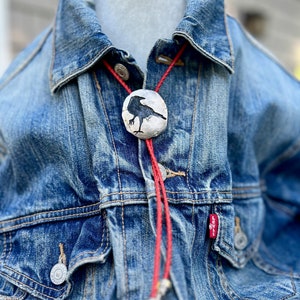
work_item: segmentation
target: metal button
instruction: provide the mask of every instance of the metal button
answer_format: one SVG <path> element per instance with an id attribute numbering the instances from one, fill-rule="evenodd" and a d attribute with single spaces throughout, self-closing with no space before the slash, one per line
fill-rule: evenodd
<path id="1" fill-rule="evenodd" d="M 53 284 L 58 285 L 59 285 L 65 282 L 65 279 L 66 281 L 68 271 L 66 265 L 66 256 L 64 251 L 64 247 L 63 243 L 60 243 L 59 245 L 60 253 L 58 261 L 58 263 L 53 266 L 50 272 L 50 278 Z"/>
<path id="2" fill-rule="evenodd" d="M 122 80 L 127 81 L 129 78 L 129 72 L 128 70 L 123 64 L 117 63 L 114 68 L 114 71 L 119 75 Z"/>
<path id="3" fill-rule="evenodd" d="M 162 164 L 158 163 L 158 166 L 162 176 L 163 181 L 165 181 L 165 180 L 167 177 L 167 170 L 166 169 Z"/>
<path id="4" fill-rule="evenodd" d="M 236 249 L 241 250 L 245 249 L 248 243 L 248 239 L 246 235 L 243 231 L 241 227 L 240 217 L 235 217 L 235 232 L 234 241 L 234 245 Z"/>
<path id="5" fill-rule="evenodd" d="M 234 244 L 236 249 L 241 250 L 245 249 L 248 243 L 248 240 L 246 234 L 244 232 L 240 231 L 235 234 L 234 240 Z"/>
<path id="6" fill-rule="evenodd" d="M 52 268 L 50 274 L 50 278 L 53 284 L 58 285 L 59 285 L 65 282 L 67 275 L 67 268 L 65 264 L 61 263 L 56 263 Z"/>
<path id="7" fill-rule="evenodd" d="M 173 63 L 173 59 L 167 56 L 163 55 L 159 55 L 156 59 L 156 62 L 159 63 L 167 65 L 171 65 Z M 184 66 L 184 64 L 182 60 L 180 58 L 177 62 L 176 60 L 175 66 Z"/>

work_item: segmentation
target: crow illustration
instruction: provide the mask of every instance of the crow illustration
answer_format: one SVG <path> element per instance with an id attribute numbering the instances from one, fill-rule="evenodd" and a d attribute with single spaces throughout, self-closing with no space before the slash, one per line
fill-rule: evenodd
<path id="1" fill-rule="evenodd" d="M 141 103 L 141 100 L 147 99 L 146 98 L 138 96 L 132 96 L 130 99 L 127 109 L 129 113 L 133 115 L 133 118 L 128 121 L 130 125 L 134 124 L 134 122 L 135 118 L 139 118 L 139 129 L 136 131 L 134 131 L 135 134 L 139 133 L 143 133 L 143 131 L 141 131 L 141 127 L 144 119 L 150 116 L 155 116 L 160 117 L 166 120 L 166 116 L 165 118 L 162 114 L 156 112 L 150 107 L 146 105 Z"/>

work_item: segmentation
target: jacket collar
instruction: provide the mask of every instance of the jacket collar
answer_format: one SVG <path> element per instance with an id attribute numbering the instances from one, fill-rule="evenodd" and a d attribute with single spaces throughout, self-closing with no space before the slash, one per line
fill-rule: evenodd
<path id="1" fill-rule="evenodd" d="M 185 16 L 178 26 L 173 36 L 184 36 L 191 44 L 195 48 L 205 56 L 214 61 L 226 67 L 229 71 L 233 73 L 234 65 L 234 60 L 233 49 L 227 26 L 227 22 L 224 7 L 224 0 L 187 0 L 187 6 Z"/>
<path id="2" fill-rule="evenodd" d="M 52 92 L 96 63 L 105 54 L 114 47 L 106 35 L 102 31 L 93 5 L 93 1 L 75 0 L 60 0 L 54 26 L 53 49 L 52 61 L 50 73 L 50 84 Z M 188 40 L 194 48 L 210 59 L 224 66 L 231 72 L 233 72 L 233 56 L 230 38 L 228 34 L 224 10 L 224 0 L 187 0 L 187 6 L 185 15 L 175 31 L 173 37 L 180 36 Z"/>

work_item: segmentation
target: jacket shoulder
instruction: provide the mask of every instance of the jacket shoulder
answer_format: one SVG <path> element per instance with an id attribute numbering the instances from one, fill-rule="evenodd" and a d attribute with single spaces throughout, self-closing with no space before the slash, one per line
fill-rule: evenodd
<path id="1" fill-rule="evenodd" d="M 257 75 L 257 74 L 261 69 L 266 77 L 268 72 L 272 76 L 276 75 L 283 78 L 287 81 L 291 81 L 297 84 L 299 83 L 295 77 L 289 73 L 283 65 L 270 50 L 265 47 L 249 33 L 245 30 L 241 24 L 234 18 L 228 15 L 227 16 L 227 20 L 228 28 L 232 42 L 232 46 L 235 58 L 235 71 L 240 72 L 240 68 L 248 68 L 252 71 L 254 67 L 257 72 L 252 73 Z"/>

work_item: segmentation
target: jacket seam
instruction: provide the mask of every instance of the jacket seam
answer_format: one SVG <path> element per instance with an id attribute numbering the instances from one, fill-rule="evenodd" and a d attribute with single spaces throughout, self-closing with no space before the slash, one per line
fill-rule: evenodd
<path id="1" fill-rule="evenodd" d="M 101 210 L 99 204 L 91 206 L 95 206 L 95 208 L 89 211 L 85 212 L 84 213 L 84 209 L 89 208 L 89 206 L 82 207 L 78 207 L 65 209 L 53 211 L 46 211 L 20 217 L 19 218 L 11 219 L 0 222 L 0 226 L 3 226 L 0 229 L 0 233 L 3 233 L 25 227 L 28 227 L 32 225 L 42 224 L 46 222 L 58 221 L 77 218 L 90 216 L 97 215 Z M 77 209 L 83 210 L 81 212 L 77 212 L 61 215 L 55 215 L 57 214 L 64 213 L 68 211 L 76 210 Z M 12 223 L 12 225 L 8 224 Z"/>
<path id="2" fill-rule="evenodd" d="M 79 206 L 57 210 L 52 210 L 39 212 L 6 220 L 0 222 L 0 233 L 3 233 L 15 230 L 21 228 L 44 223 L 92 216 L 99 214 L 104 209 L 116 205 L 128 205 L 139 204 L 144 205 L 148 203 L 148 199 L 146 193 L 138 192 L 117 192 L 104 195 L 99 199 L 97 203 L 85 206 Z M 177 198 L 169 197 L 169 202 L 175 204 L 179 203 L 192 204 L 192 205 L 199 204 L 208 205 L 218 203 L 230 204 L 235 197 L 231 197 L 231 191 L 226 191 L 220 192 L 216 191 L 206 192 L 207 191 L 193 192 L 166 192 L 170 195 L 196 195 L 215 194 L 218 196 L 214 198 L 209 197 L 198 199 L 193 199 L 186 197 L 181 197 Z M 144 198 L 140 197 L 124 199 L 124 195 L 134 195 L 134 194 L 146 196 Z M 114 196 L 122 196 L 121 199 L 102 201 L 106 198 L 116 195 Z M 253 198 L 257 197 L 259 194 L 246 193 L 243 197 Z M 229 198 L 222 198 L 221 195 L 227 195 Z M 242 194 L 239 194 L 239 198 L 241 198 Z"/>
<path id="3" fill-rule="evenodd" d="M 60 291 L 64 290 L 64 288 L 58 289 L 52 288 L 46 285 L 42 284 L 39 282 L 24 274 L 16 270 L 11 268 L 11 267 L 5 265 L 4 268 L 16 274 L 17 274 L 22 277 L 26 278 L 26 279 L 31 281 L 40 286 L 56 292 L 60 292 Z M 20 282 L 20 281 L 6 274 L 6 276 L 8 276 L 14 280 L 15 281 Z M 29 286 L 31 289 L 33 288 Z M 38 292 L 41 294 L 44 294 L 42 293 Z M 27 284 L 24 285 L 28 286 Z M 2 273 L 1 271 L 0 273 Z"/>
<path id="4" fill-rule="evenodd" d="M 104 113 L 108 128 L 109 132 L 109 134 L 113 148 L 114 153 L 115 157 L 115 162 L 116 164 L 118 181 L 119 191 L 122 192 L 122 186 L 120 172 L 120 167 L 119 156 L 115 142 L 113 133 L 109 118 L 107 112 L 105 105 L 104 100 L 102 96 L 100 84 L 98 80 L 95 72 L 93 72 L 93 78 L 96 86 L 97 94 L 99 98 L 103 112 Z"/>
<path id="5" fill-rule="evenodd" d="M 73 79 L 79 76 L 80 74 L 89 69 L 93 66 L 108 52 L 112 49 L 113 49 L 113 46 L 108 46 L 108 47 L 104 49 L 97 55 L 92 58 L 85 64 L 81 67 L 77 68 L 72 72 L 69 73 L 59 79 L 55 80 L 53 77 L 54 71 L 54 57 L 52 62 L 51 63 L 50 73 L 49 77 L 50 83 L 51 93 L 54 94 L 58 89 L 66 84 Z"/>
<path id="6" fill-rule="evenodd" d="M 215 56 L 203 49 L 203 48 L 193 41 L 193 39 L 186 35 L 187 34 L 183 31 L 175 31 L 173 35 L 173 36 L 177 36 L 182 37 L 189 41 L 189 42 L 192 46 L 195 49 L 200 53 L 213 62 L 226 68 L 229 72 L 229 73 L 233 74 L 234 72 L 233 68 L 227 63 L 223 60 Z M 232 57 L 230 60 L 232 61 Z"/>
<path id="7" fill-rule="evenodd" d="M 192 161 L 192 156 L 193 150 L 195 146 L 195 138 L 194 140 L 195 132 L 195 126 L 197 114 L 197 105 L 199 102 L 199 97 L 201 81 L 201 74 L 202 68 L 201 64 L 199 64 L 198 71 L 197 85 L 194 100 L 193 110 L 192 121 L 192 125 L 190 137 L 189 142 L 189 149 L 188 160 L 188 164 L 187 168 L 186 173 L 187 174 L 186 179 L 189 190 L 191 190 L 190 184 L 189 181 L 189 172 L 191 167 Z"/>
<path id="8" fill-rule="evenodd" d="M 237 19 L 233 18 L 232 16 L 228 15 L 228 19 L 229 18 L 236 23 L 239 27 L 240 31 L 246 39 L 254 48 L 258 50 L 263 54 L 269 59 L 275 63 L 284 73 L 294 81 L 300 83 L 300 81 L 298 80 L 287 71 L 276 57 L 261 44 L 252 37 L 244 28 Z"/>
<path id="9" fill-rule="evenodd" d="M 224 291 L 231 300 L 234 300 L 241 299 L 239 295 L 238 296 L 234 290 L 233 291 L 225 275 L 222 268 L 222 264 L 220 255 L 217 256 L 216 266 L 217 272 L 220 278 L 221 285 Z M 248 298 L 244 299 L 246 300 Z"/>
<path id="10" fill-rule="evenodd" d="M 267 173 L 279 166 L 284 162 L 291 158 L 300 152 L 300 140 L 297 141 L 297 142 L 293 144 L 278 155 L 277 156 L 276 158 L 267 165 L 262 173 L 262 176 L 265 176 L 266 174 Z"/>
<path id="11" fill-rule="evenodd" d="M 54 289 L 50 287 L 43 285 L 29 277 L 19 272 L 8 267 L 4 267 L 8 270 L 17 274 L 21 277 L 23 277 L 39 286 L 43 288 L 49 289 L 55 292 L 59 292 L 64 291 L 65 288 L 58 289 Z M 33 291 L 33 289 L 30 285 L 26 284 L 19 280 L 12 277 L 1 271 L 0 270 L 0 274 L 5 278 L 10 278 L 14 283 L 18 283 L 20 285 L 25 286 L 29 288 L 29 290 Z M 34 292 L 35 296 L 37 294 L 45 297 L 48 299 L 54 300 L 57 299 L 61 299 L 59 298 L 50 296 L 50 295 L 40 292 L 35 289 Z M 60 296 L 62 296 L 61 294 Z"/>
<path id="12" fill-rule="evenodd" d="M 236 73 L 235 72 L 235 58 L 234 49 L 232 41 L 231 35 L 228 24 L 228 16 L 224 9 L 224 20 L 226 33 L 228 40 L 231 56 L 232 70 L 232 74 Z"/>
<path id="13" fill-rule="evenodd" d="M 77 267 L 75 263 L 72 263 L 80 260 L 84 260 L 84 256 L 87 255 L 91 255 L 96 253 L 102 248 L 104 244 L 106 244 L 104 249 L 102 250 L 100 255 L 106 252 L 109 247 L 110 243 L 109 240 L 109 236 L 108 227 L 106 223 L 106 216 L 104 213 L 104 222 L 102 222 L 102 230 L 103 230 L 101 238 L 101 243 L 99 247 L 94 251 L 86 251 L 82 252 L 71 260 L 69 263 L 70 266 L 74 265 Z M 72 268 L 69 272 L 74 271 L 75 269 L 73 266 Z"/>

